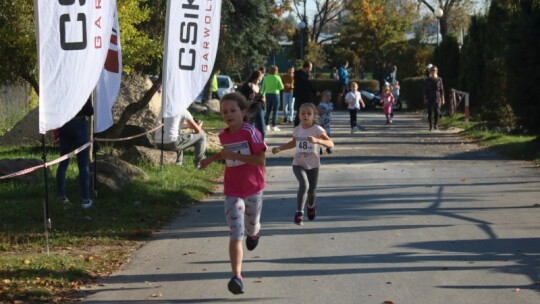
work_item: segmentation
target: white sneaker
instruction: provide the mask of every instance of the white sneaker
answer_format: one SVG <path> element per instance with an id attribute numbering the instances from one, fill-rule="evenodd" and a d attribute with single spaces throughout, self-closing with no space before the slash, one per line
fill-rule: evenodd
<path id="1" fill-rule="evenodd" d="M 270 131 L 271 129 L 270 125 L 267 125 L 266 127 L 266 131 Z"/>
<path id="2" fill-rule="evenodd" d="M 85 199 L 87 200 L 83 200 L 82 204 L 81 202 L 81 206 L 83 209 L 87 209 L 93 206 L 93 201 L 90 199 Z"/>
<path id="3" fill-rule="evenodd" d="M 274 126 L 273 129 L 273 131 L 277 132 L 278 131 L 282 131 L 276 126 Z"/>

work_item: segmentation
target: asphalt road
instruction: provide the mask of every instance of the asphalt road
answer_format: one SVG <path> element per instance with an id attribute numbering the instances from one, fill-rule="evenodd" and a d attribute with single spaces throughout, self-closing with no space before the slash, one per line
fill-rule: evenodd
<path id="1" fill-rule="evenodd" d="M 450 130 L 429 132 L 419 115 L 397 113 L 393 125 L 386 127 L 382 113 L 360 113 L 359 118 L 366 131 L 350 134 L 347 113 L 335 113 L 332 137 L 337 145 L 332 155 L 323 154 L 318 189 L 318 215 L 315 221 L 299 226 L 293 224 L 297 183 L 291 169 L 291 151 L 274 157 L 268 152 L 267 181 L 262 219 L 261 242 L 253 252 L 245 251 L 243 271 L 245 294 L 236 296 L 229 293 L 226 285 L 231 276 L 227 250 L 228 232 L 223 213 L 223 198 L 221 193 L 194 207 L 184 210 L 183 214 L 140 249 L 124 269 L 89 291 L 86 303 L 345 303 L 457 303 L 540 303 L 540 170 L 528 162 L 508 160 L 462 139 Z M 281 126 L 283 131 L 269 133 L 269 147 L 290 140 L 291 126 Z"/>

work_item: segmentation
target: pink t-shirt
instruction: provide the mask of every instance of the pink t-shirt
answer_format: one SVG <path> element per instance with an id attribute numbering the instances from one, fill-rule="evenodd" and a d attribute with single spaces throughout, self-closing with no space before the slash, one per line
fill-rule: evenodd
<path id="1" fill-rule="evenodd" d="M 315 168 L 320 167 L 320 153 L 319 155 L 320 145 L 318 144 L 314 144 L 308 141 L 307 138 L 309 136 L 320 138 L 321 134 L 326 133 L 324 129 L 318 125 L 314 124 L 314 125 L 306 129 L 305 129 L 300 125 L 294 128 L 293 137 L 296 141 L 295 154 L 293 161 L 293 165 L 297 165 L 309 170 Z"/>
<path id="2" fill-rule="evenodd" d="M 264 167 L 245 163 L 237 160 L 228 160 L 227 158 L 224 179 L 224 192 L 225 196 L 245 197 L 252 195 L 262 190 L 266 187 Z M 223 147 L 235 152 L 239 154 L 252 155 L 256 154 L 262 151 L 266 151 L 267 147 L 260 132 L 252 125 L 244 123 L 238 131 L 234 133 L 230 133 L 228 128 L 222 130 L 219 135 L 220 142 Z"/>

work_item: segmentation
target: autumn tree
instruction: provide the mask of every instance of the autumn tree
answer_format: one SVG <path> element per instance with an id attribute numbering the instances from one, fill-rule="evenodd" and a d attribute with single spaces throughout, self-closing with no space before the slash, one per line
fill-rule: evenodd
<path id="1" fill-rule="evenodd" d="M 435 10 L 439 8 L 443 11 L 442 17 L 438 19 L 441 36 L 446 36 L 449 32 L 458 33 L 462 28 L 467 28 L 469 23 L 471 12 L 474 12 L 474 7 L 481 2 L 486 2 L 479 0 L 418 0 L 419 3 L 430 11 L 433 17 L 435 17 Z"/>

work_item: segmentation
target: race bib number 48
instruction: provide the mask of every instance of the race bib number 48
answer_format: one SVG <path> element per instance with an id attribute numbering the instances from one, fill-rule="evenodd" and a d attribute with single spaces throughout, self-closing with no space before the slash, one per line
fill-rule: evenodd
<path id="1" fill-rule="evenodd" d="M 313 153 L 314 149 L 314 145 L 313 143 L 308 141 L 307 137 L 297 137 L 296 140 L 296 152 L 297 154 L 302 153 Z"/>
<path id="2" fill-rule="evenodd" d="M 238 154 L 245 155 L 251 155 L 251 153 L 248 142 L 245 141 L 241 142 L 228 144 L 224 144 L 223 147 L 228 150 Z M 245 164 L 244 162 L 237 160 L 226 159 L 226 166 L 229 167 L 239 166 Z"/>

